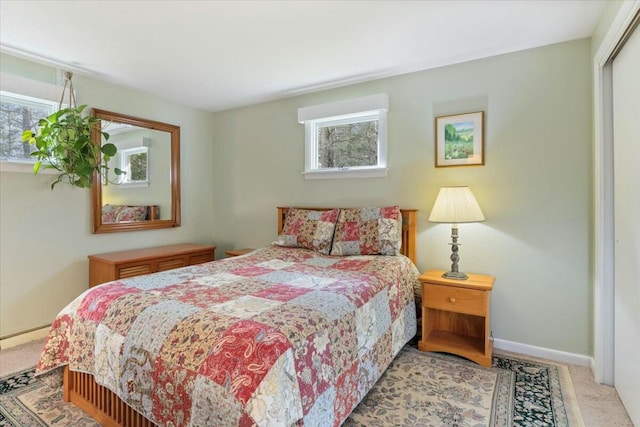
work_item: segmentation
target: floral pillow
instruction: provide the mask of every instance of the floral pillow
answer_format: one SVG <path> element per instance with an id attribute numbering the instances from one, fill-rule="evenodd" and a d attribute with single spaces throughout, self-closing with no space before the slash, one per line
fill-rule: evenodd
<path id="1" fill-rule="evenodd" d="M 402 233 L 402 217 L 398 206 L 382 207 L 383 208 L 374 207 L 341 209 L 335 231 L 332 247 L 330 254 L 342 256 L 353 255 L 397 255 L 400 249 Z"/>
<path id="2" fill-rule="evenodd" d="M 339 209 L 335 209 L 323 211 L 308 210 L 295 208 L 290 208 L 287 213 L 283 230 L 275 244 L 280 246 L 289 247 L 299 247 L 311 249 L 322 254 L 327 255 L 330 251 L 336 223 L 338 217 Z"/>
<path id="3" fill-rule="evenodd" d="M 125 222 L 144 221 L 147 216 L 148 206 L 123 206 L 118 213 L 115 222 Z"/>
<path id="4" fill-rule="evenodd" d="M 122 208 L 122 205 L 105 204 L 102 209 L 102 223 L 113 223 L 117 222 L 117 218 L 118 214 Z"/>

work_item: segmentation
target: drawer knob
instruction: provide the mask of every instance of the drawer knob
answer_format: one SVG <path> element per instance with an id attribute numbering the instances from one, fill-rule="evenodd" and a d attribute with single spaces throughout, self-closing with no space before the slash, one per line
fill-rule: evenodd
<path id="1" fill-rule="evenodd" d="M 456 299 L 454 297 L 450 297 L 449 300 L 450 303 L 455 303 Z"/>

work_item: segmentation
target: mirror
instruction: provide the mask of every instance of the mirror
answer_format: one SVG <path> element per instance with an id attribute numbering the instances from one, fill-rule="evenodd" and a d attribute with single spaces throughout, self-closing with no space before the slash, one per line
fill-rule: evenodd
<path id="1" fill-rule="evenodd" d="M 109 134 L 109 142 L 116 145 L 118 152 L 109 162 L 109 175 L 107 180 L 98 174 L 94 174 L 92 189 L 92 221 L 94 233 L 104 233 L 176 227 L 180 226 L 180 175 L 179 170 L 180 130 L 178 126 L 97 109 L 92 109 L 92 116 L 99 118 L 102 131 Z M 105 140 L 101 133 L 96 130 L 92 133 L 93 143 L 104 144 Z M 119 177 L 113 173 L 116 167 L 127 172 Z"/>

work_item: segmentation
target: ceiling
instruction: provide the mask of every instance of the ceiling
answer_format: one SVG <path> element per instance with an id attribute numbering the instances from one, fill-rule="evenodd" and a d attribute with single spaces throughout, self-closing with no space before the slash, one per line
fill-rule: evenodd
<path id="1" fill-rule="evenodd" d="M 0 5 L 0 51 L 50 64 L 99 79 L 152 93 L 188 106 L 211 111 L 217 111 L 311 92 L 590 36 L 605 5 L 606 0 L 458 1 L 106 1 L 25 1 L 1 0 Z"/>

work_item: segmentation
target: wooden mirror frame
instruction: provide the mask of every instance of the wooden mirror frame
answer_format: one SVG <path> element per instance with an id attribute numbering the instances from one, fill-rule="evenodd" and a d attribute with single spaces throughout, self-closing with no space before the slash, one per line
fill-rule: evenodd
<path id="1" fill-rule="evenodd" d="M 166 132 L 170 133 L 171 141 L 171 170 L 170 174 L 171 194 L 171 219 L 161 220 L 163 219 L 122 223 L 102 223 L 102 178 L 99 173 L 94 173 L 91 190 L 92 216 L 93 233 L 105 233 L 179 227 L 180 225 L 180 127 L 165 123 L 135 117 L 94 108 L 91 113 L 93 117 L 112 122 L 122 123 L 143 128 Z M 92 133 L 92 141 L 96 144 L 102 144 L 102 134 L 95 129 Z"/>

